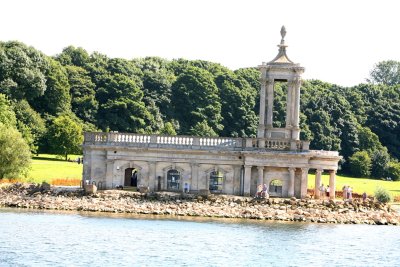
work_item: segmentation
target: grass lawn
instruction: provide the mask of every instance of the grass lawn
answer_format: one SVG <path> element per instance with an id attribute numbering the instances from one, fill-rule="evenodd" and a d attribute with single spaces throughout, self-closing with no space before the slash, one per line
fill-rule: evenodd
<path id="1" fill-rule="evenodd" d="M 338 175 L 336 175 L 336 191 L 341 191 L 343 186 L 346 185 L 353 187 L 353 192 L 361 194 L 365 191 L 369 195 L 374 195 L 375 190 L 378 186 L 386 189 L 391 193 L 393 197 L 396 196 L 400 196 L 400 181 L 388 181 L 366 178 L 359 178 L 349 177 Z M 308 189 L 314 189 L 315 185 L 315 174 L 309 174 L 308 179 Z M 329 175 L 325 173 L 322 177 L 322 182 L 325 186 L 329 184 Z"/>
<path id="2" fill-rule="evenodd" d="M 31 169 L 25 181 L 31 182 L 40 183 L 44 181 L 50 183 L 55 179 L 66 180 L 82 180 L 82 175 L 83 165 L 76 162 L 69 162 L 64 160 L 64 158 L 59 158 L 55 155 L 43 154 L 39 154 L 39 156 L 34 156 L 32 160 L 32 164 Z M 69 155 L 68 158 L 74 160 L 82 156 L 78 155 Z"/>

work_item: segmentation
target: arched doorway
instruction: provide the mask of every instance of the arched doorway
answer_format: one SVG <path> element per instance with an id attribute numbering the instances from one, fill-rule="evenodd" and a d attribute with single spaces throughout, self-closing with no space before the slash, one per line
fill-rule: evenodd
<path id="1" fill-rule="evenodd" d="M 135 168 L 127 168 L 126 170 L 125 168 L 124 185 L 125 186 L 130 186 L 137 187 L 138 174 L 138 170 Z"/>
<path id="2" fill-rule="evenodd" d="M 272 180 L 269 185 L 269 190 L 268 192 L 270 196 L 274 196 L 281 197 L 282 195 L 282 188 L 283 184 L 281 180 L 274 179 L 276 180 Z"/>
<path id="3" fill-rule="evenodd" d="M 222 193 L 223 189 L 223 173 L 218 171 L 214 171 L 210 173 L 209 186 L 209 191 L 212 193 Z"/>
<path id="4" fill-rule="evenodd" d="M 181 175 L 180 172 L 175 169 L 172 169 L 167 172 L 167 190 L 177 191 L 180 190 Z"/>

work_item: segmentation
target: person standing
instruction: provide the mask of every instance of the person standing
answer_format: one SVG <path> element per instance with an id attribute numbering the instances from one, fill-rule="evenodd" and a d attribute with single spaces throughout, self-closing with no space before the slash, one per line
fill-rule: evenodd
<path id="1" fill-rule="evenodd" d="M 366 192 L 365 191 L 362 195 L 362 198 L 363 202 L 366 202 L 367 196 Z"/>
<path id="2" fill-rule="evenodd" d="M 324 190 L 326 190 L 324 185 L 323 183 L 320 187 L 320 196 L 322 199 L 326 199 L 325 198 L 326 191 Z"/>
<path id="3" fill-rule="evenodd" d="M 349 186 L 347 190 L 347 195 L 349 200 L 351 201 L 352 199 L 352 189 L 353 191 L 352 187 Z"/>
<path id="4" fill-rule="evenodd" d="M 329 201 L 330 193 L 330 188 L 328 184 L 326 190 L 326 195 Z"/>
<path id="5" fill-rule="evenodd" d="M 344 185 L 342 189 L 343 198 L 344 202 L 347 198 L 347 193 L 348 189 L 346 185 Z"/>

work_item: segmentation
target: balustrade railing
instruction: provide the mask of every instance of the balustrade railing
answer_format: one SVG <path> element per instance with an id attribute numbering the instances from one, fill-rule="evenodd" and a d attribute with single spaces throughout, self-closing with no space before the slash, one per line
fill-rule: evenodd
<path id="1" fill-rule="evenodd" d="M 238 150 L 256 150 L 260 149 L 273 150 L 308 150 L 309 142 L 305 141 L 301 141 L 282 139 L 249 138 L 208 137 L 184 136 L 175 136 L 155 135 L 143 134 L 121 133 L 112 132 L 108 133 L 96 132 L 86 132 L 84 136 L 84 145 L 117 145 L 160 148 L 172 147 L 192 149 L 215 149 Z"/>

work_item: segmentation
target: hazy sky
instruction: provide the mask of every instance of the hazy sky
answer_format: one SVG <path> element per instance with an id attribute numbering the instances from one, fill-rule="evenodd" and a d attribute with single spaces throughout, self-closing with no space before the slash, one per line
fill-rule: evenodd
<path id="1" fill-rule="evenodd" d="M 280 41 L 280 29 L 283 24 L 287 29 L 286 42 L 289 46 L 287 51 L 290 59 L 306 68 L 304 79 L 317 79 L 346 86 L 351 86 L 364 82 L 376 62 L 391 59 L 400 61 L 400 1 L 396 0 L 363 1 L 349 0 L 302 0 L 285 1 L 253 0 L 236 1 L 232 0 L 111 0 L 0 0 L 0 41 L 18 40 L 34 47 L 49 55 L 59 54 L 67 45 L 81 46 L 89 52 L 97 51 L 112 57 L 119 57 L 130 59 L 138 57 L 157 56 L 169 59 L 178 58 L 199 59 L 217 62 L 234 70 L 238 68 L 256 66 L 275 57 L 278 50 L 277 45 Z"/>

